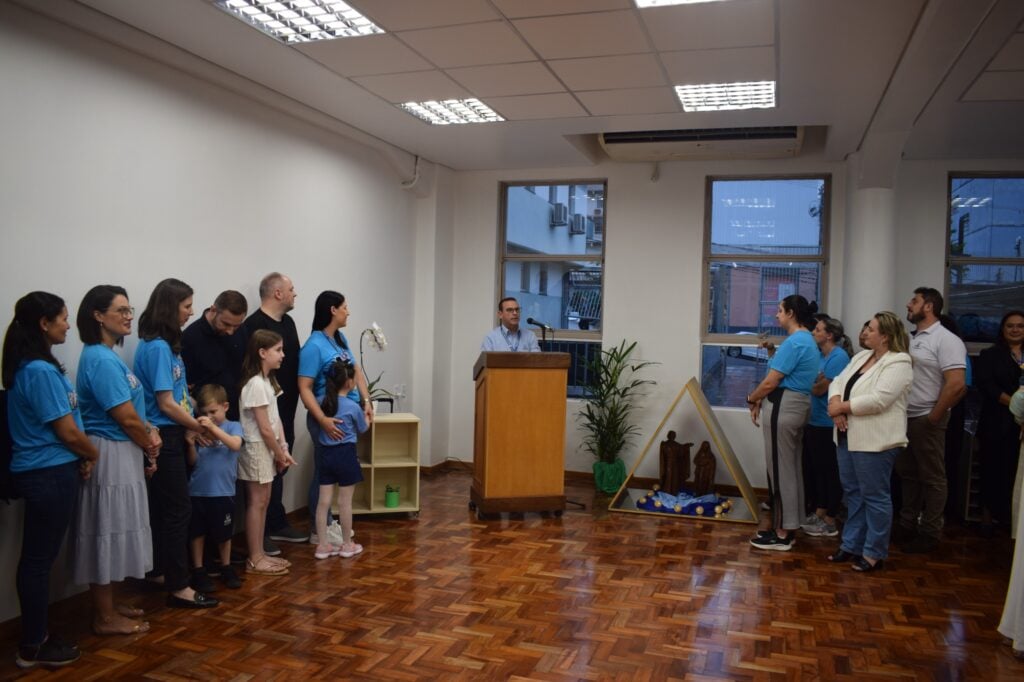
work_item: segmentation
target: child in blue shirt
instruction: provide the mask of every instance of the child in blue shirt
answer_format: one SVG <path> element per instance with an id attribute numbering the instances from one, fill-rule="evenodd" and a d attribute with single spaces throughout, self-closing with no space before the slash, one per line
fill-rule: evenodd
<path id="1" fill-rule="evenodd" d="M 226 419 L 229 404 L 226 389 L 216 384 L 205 384 L 198 393 L 199 423 L 216 441 L 208 446 L 196 446 L 196 432 L 186 433 L 186 454 L 188 463 L 193 469 L 188 485 L 192 511 L 189 529 L 191 557 L 193 566 L 190 584 L 194 590 L 205 594 L 217 590 L 203 566 L 205 538 L 218 543 L 220 563 L 220 579 L 228 588 L 237 589 L 241 587 L 240 579 L 230 564 L 231 542 L 233 527 L 234 496 L 237 476 L 238 455 L 243 443 L 241 424 Z"/>
<path id="2" fill-rule="evenodd" d="M 315 559 L 325 559 L 335 555 L 350 558 L 362 552 L 364 548 L 352 541 L 352 501 L 355 485 L 362 481 L 363 477 L 356 450 L 357 435 L 366 431 L 368 426 L 363 410 L 355 401 L 347 399 L 347 395 L 355 386 L 355 364 L 343 359 L 337 359 L 325 371 L 326 387 L 321 407 L 325 415 L 333 415 L 339 422 L 342 438 L 335 440 L 321 430 L 318 443 L 322 446 L 322 464 L 319 470 L 319 496 L 315 519 L 316 531 L 320 541 L 315 552 Z M 327 521 L 335 485 L 339 485 L 339 515 L 342 528 L 342 545 L 329 544 L 327 532 Z"/>

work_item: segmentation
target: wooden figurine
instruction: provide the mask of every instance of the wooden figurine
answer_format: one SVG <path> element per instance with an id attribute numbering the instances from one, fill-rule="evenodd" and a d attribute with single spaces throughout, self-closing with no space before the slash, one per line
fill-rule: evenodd
<path id="1" fill-rule="evenodd" d="M 695 495 L 700 496 L 713 492 L 716 468 L 716 461 L 708 442 L 703 441 L 694 459 L 694 491 Z"/>
<path id="2" fill-rule="evenodd" d="M 679 444 L 676 440 L 676 431 L 668 431 L 667 440 L 662 441 L 660 448 L 660 488 L 667 493 L 674 495 L 678 494 L 690 476 L 690 450 L 692 443 Z"/>

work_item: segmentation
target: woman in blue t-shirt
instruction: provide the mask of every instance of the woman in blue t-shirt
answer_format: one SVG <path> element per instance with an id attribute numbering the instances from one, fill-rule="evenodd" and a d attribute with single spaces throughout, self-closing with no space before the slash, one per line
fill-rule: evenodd
<path id="1" fill-rule="evenodd" d="M 134 311 L 123 287 L 100 284 L 87 292 L 77 312 L 76 325 L 84 347 L 78 363 L 76 387 L 85 432 L 100 454 L 90 478 L 81 484 L 73 518 L 70 546 L 73 581 L 78 584 L 89 584 L 94 604 L 93 631 L 100 635 L 136 634 L 148 631 L 150 625 L 141 619 L 142 611 L 125 605 L 114 605 L 114 584 L 130 576 L 141 579 L 152 566 L 152 551 L 143 460 L 145 455 L 152 464 L 161 447 L 159 431 L 146 422 L 143 393 L 139 382 L 115 350 L 131 332 Z"/>
<path id="2" fill-rule="evenodd" d="M 20 668 L 57 667 L 76 661 L 80 655 L 76 646 L 51 635 L 48 630 L 48 617 L 50 571 L 69 527 L 80 476 L 89 477 L 99 453 L 84 433 L 76 395 L 62 366 L 52 354 L 52 345 L 64 344 L 69 327 L 68 313 L 63 300 L 54 294 L 36 291 L 21 298 L 15 305 L 15 316 L 4 337 L 2 361 L 3 386 L 8 390 L 7 418 L 13 447 L 10 468 L 17 492 L 25 499 L 22 545 L 17 571 L 16 586 L 22 614 L 22 638 L 15 662 Z"/>
<path id="3" fill-rule="evenodd" d="M 319 500 L 320 467 L 323 447 L 319 444 L 321 431 L 330 439 L 337 441 L 343 438 L 339 420 L 323 412 L 320 405 L 325 395 L 326 373 L 336 360 L 340 359 L 355 365 L 355 387 L 347 396 L 362 407 L 368 423 L 372 422 L 373 415 L 366 378 L 357 362 L 341 329 L 346 326 L 349 315 L 349 310 L 344 296 L 337 292 L 328 290 L 321 293 L 316 300 L 311 334 L 300 351 L 298 377 L 299 396 L 307 410 L 307 425 L 314 447 L 314 471 L 308 491 L 308 509 L 316 511 Z"/>
<path id="4" fill-rule="evenodd" d="M 818 375 L 820 352 L 809 329 L 815 326 L 816 304 L 808 302 L 803 296 L 795 294 L 784 298 L 779 304 L 775 319 L 788 335 L 769 362 L 767 377 L 746 397 L 753 423 L 763 430 L 769 492 L 772 496 L 772 525 L 750 540 L 751 544 L 758 549 L 787 551 L 793 547 L 794 534 L 804 519 L 803 487 L 800 456 L 803 430 L 810 413 L 811 389 Z"/>
<path id="5" fill-rule="evenodd" d="M 179 608 L 209 608 L 217 605 L 218 601 L 191 588 L 187 547 L 191 508 L 188 485 L 185 430 L 199 433 L 205 445 L 205 431 L 194 417 L 181 350 L 182 328 L 192 314 L 193 289 L 180 280 L 169 278 L 157 283 L 138 322 L 140 339 L 134 358 L 134 371 L 143 387 L 148 421 L 160 428 L 163 444 L 160 453 L 159 466 L 149 483 L 150 520 L 153 540 L 154 576 L 162 576 L 168 606 Z"/>

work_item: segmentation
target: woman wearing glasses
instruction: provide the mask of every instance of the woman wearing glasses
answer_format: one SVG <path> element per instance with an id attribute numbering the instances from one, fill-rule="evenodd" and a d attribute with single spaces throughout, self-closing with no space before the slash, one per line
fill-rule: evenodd
<path id="1" fill-rule="evenodd" d="M 70 540 L 73 578 L 77 584 L 90 584 L 94 605 L 93 631 L 102 635 L 133 634 L 149 631 L 149 624 L 141 619 L 142 610 L 114 604 L 113 585 L 127 577 L 142 578 L 153 565 L 147 495 L 143 468 L 144 454 L 152 464 L 160 451 L 161 441 L 158 431 L 146 422 L 144 398 L 141 384 L 114 349 L 130 334 L 134 312 L 122 287 L 102 284 L 91 289 L 84 297 L 77 314 L 77 327 L 84 346 L 79 362 L 76 387 L 85 432 L 100 454 L 91 476 L 81 483 Z"/>

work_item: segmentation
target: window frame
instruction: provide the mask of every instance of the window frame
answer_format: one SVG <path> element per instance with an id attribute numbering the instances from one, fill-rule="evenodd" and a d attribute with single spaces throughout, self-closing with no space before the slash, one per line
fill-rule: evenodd
<path id="1" fill-rule="evenodd" d="M 731 263 L 739 260 L 756 263 L 772 263 L 785 262 L 820 264 L 819 305 L 828 300 L 828 289 L 832 220 L 832 173 L 824 173 L 774 174 L 713 175 L 705 176 L 705 200 L 702 263 L 703 268 L 702 277 L 700 328 L 700 338 L 697 351 L 698 366 L 703 375 L 703 355 L 705 346 L 750 346 L 752 340 L 759 342 L 758 338 L 746 334 L 708 333 L 710 306 L 710 283 L 712 266 L 716 263 Z M 741 254 L 712 254 L 712 220 L 714 183 L 721 181 L 768 181 L 801 180 L 819 180 L 824 182 L 824 194 L 822 204 L 822 222 L 820 240 L 820 254 Z M 777 346 L 783 342 L 785 336 L 771 336 L 767 338 Z M 734 406 L 714 405 L 726 409 L 741 409 Z"/>
<path id="2" fill-rule="evenodd" d="M 503 296 L 507 285 L 505 278 L 506 264 L 510 262 L 537 262 L 542 264 L 553 263 L 571 263 L 583 261 L 599 263 L 601 271 L 601 330 L 583 330 L 554 328 L 554 337 L 559 340 L 601 341 L 605 317 L 605 295 L 604 286 L 606 277 L 608 178 L 575 178 L 566 179 L 510 181 L 501 181 L 498 186 L 499 198 L 499 222 L 497 252 L 497 292 L 499 297 Z M 560 185 L 602 185 L 604 189 L 603 209 L 605 221 L 602 232 L 601 253 L 596 255 L 584 254 L 510 254 L 507 250 L 507 234 L 508 190 L 513 187 L 523 187 L 558 186 Z M 567 208 L 571 211 L 574 195 L 570 193 Z M 552 195 L 549 190 L 549 201 Z"/>
<path id="3" fill-rule="evenodd" d="M 950 300 L 951 275 L 955 266 L 962 265 L 995 266 L 1005 265 L 1016 267 L 1024 265 L 1021 259 L 1014 259 L 1006 257 L 977 257 L 957 255 L 952 254 L 952 196 L 954 179 L 997 179 L 1024 180 L 1024 171 L 948 171 L 945 195 L 945 261 L 943 287 L 943 296 L 946 303 L 943 312 L 950 313 L 952 309 L 948 304 Z M 993 342 L 971 341 L 965 343 L 970 356 L 993 345 Z"/>

